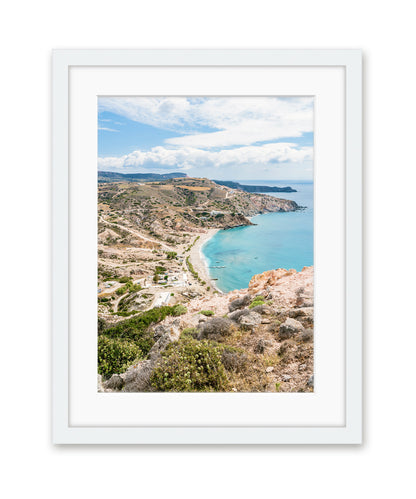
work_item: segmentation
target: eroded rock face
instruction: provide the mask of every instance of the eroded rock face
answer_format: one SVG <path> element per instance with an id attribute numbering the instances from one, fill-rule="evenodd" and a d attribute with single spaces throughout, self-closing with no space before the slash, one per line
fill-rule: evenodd
<path id="1" fill-rule="evenodd" d="M 273 306 L 281 308 L 296 308 L 313 307 L 314 296 L 313 293 L 313 267 L 304 267 L 300 273 L 294 270 L 278 269 L 264 272 L 253 277 L 249 284 L 248 293 L 254 295 L 259 293 L 273 301 Z"/>
<path id="2" fill-rule="evenodd" d="M 179 326 L 179 320 L 175 320 L 170 327 L 166 327 L 165 331 L 160 337 L 149 351 L 149 357 L 151 361 L 156 362 L 159 358 L 161 354 L 166 348 L 169 344 L 173 342 L 178 340 L 181 332 Z"/>
<path id="3" fill-rule="evenodd" d="M 283 277 L 291 275 L 296 273 L 296 270 L 292 269 L 287 270 L 285 269 L 277 269 L 264 272 L 260 274 L 253 276 L 249 284 L 249 288 L 248 289 L 251 294 L 256 294 L 260 293 L 268 287 L 276 285 L 278 280 Z"/>
<path id="4" fill-rule="evenodd" d="M 296 320 L 291 318 L 287 318 L 285 322 L 280 326 L 279 331 L 279 339 L 283 340 L 291 338 L 300 332 L 304 332 L 304 328 L 303 326 L 300 322 Z"/>

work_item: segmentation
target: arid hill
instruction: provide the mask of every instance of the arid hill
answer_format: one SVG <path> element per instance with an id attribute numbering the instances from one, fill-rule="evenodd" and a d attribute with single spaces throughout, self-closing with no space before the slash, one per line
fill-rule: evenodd
<path id="1" fill-rule="evenodd" d="M 262 194 L 242 192 L 218 185 L 207 179 L 183 177 L 149 182 L 107 182 L 98 185 L 98 315 L 109 322 L 115 322 L 123 317 L 147 310 L 157 305 L 186 303 L 194 297 L 215 293 L 215 286 L 198 261 L 199 249 L 203 242 L 216 231 L 251 224 L 250 217 L 261 213 L 283 211 L 291 211 L 300 209 L 295 202 Z"/>

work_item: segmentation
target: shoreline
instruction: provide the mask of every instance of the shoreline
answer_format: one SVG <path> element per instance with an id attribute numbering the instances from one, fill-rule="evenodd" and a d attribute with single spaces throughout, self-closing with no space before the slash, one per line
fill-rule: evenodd
<path id="1" fill-rule="evenodd" d="M 198 234 L 201 236 L 191 249 L 189 256 L 192 264 L 200 276 L 212 289 L 217 291 L 223 293 L 217 286 L 215 281 L 211 278 L 206 260 L 202 252 L 202 248 L 220 229 L 208 229 L 206 233 Z"/>

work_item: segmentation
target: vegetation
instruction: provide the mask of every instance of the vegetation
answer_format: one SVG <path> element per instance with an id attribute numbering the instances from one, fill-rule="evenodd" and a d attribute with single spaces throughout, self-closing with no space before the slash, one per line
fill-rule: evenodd
<path id="1" fill-rule="evenodd" d="M 264 305 L 265 303 L 265 299 L 263 296 L 259 295 L 257 296 L 255 296 L 253 300 L 249 306 L 250 310 L 251 309 L 255 307 L 260 305 Z"/>
<path id="2" fill-rule="evenodd" d="M 138 359 L 142 357 L 143 354 L 138 345 L 131 341 L 115 338 L 110 338 L 104 335 L 100 335 L 98 338 L 98 373 L 105 377 L 109 377 L 113 374 L 123 372 Z"/>
<path id="3" fill-rule="evenodd" d="M 167 348 L 162 354 L 162 358 L 158 366 L 153 372 L 151 378 L 151 385 L 158 391 L 190 392 L 199 391 L 205 392 L 216 391 L 225 391 L 228 386 L 228 382 L 225 370 L 221 360 L 222 350 L 219 346 L 207 341 L 200 341 L 187 337 L 171 344 Z"/>
<path id="4" fill-rule="evenodd" d="M 118 323 L 114 326 L 106 328 L 101 320 L 98 325 L 98 372 L 106 377 L 116 373 L 120 373 L 124 371 L 138 359 L 145 358 L 155 342 L 153 335 L 149 328 L 152 324 L 160 322 L 168 316 L 177 316 L 181 315 L 187 311 L 186 307 L 180 304 L 173 306 L 167 306 L 155 308 Z M 129 312 L 122 312 L 118 315 L 129 315 Z"/>
<path id="5" fill-rule="evenodd" d="M 200 311 L 200 313 L 206 316 L 213 316 L 214 314 L 215 313 L 211 310 L 204 310 Z"/>
<path id="6" fill-rule="evenodd" d="M 130 278 L 126 276 L 123 276 L 117 279 L 119 283 L 126 283 L 130 281 L 131 280 Z"/>
<path id="7" fill-rule="evenodd" d="M 175 316 L 179 316 L 184 314 L 187 313 L 187 307 L 182 304 L 178 304 L 171 307 L 173 309 L 171 315 Z"/>
<path id="8" fill-rule="evenodd" d="M 197 279 L 200 283 L 201 281 L 201 280 L 198 273 L 195 269 L 190 261 L 189 255 L 186 259 L 186 262 L 189 270 L 195 279 Z"/>
<path id="9" fill-rule="evenodd" d="M 120 296 L 128 292 L 136 292 L 141 290 L 143 288 L 138 284 L 133 284 L 132 280 L 129 279 L 124 286 L 121 287 L 116 290 L 116 294 Z"/>

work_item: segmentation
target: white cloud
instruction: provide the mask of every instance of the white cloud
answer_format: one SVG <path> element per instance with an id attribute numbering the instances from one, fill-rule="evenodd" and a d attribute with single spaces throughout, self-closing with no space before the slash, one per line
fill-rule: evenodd
<path id="1" fill-rule="evenodd" d="M 217 168 L 231 166 L 248 166 L 261 165 L 265 167 L 274 166 L 279 163 L 302 163 L 312 159 L 312 147 L 299 147 L 292 143 L 271 143 L 263 145 L 239 147 L 231 149 L 225 149 L 218 151 L 211 151 L 193 147 L 167 148 L 162 146 L 154 147 L 149 151 L 138 150 L 126 155 L 118 157 L 98 157 L 98 169 L 133 169 L 138 167 L 188 170 L 194 168 L 202 167 Z"/>
<path id="2" fill-rule="evenodd" d="M 99 99 L 99 111 L 109 111 L 123 116 L 131 120 L 163 129 L 176 132 L 181 135 L 164 141 L 169 145 L 202 148 L 238 146 L 254 144 L 260 142 L 299 137 L 304 133 L 313 131 L 313 97 L 276 98 L 272 97 L 221 97 L 199 98 L 173 97 L 106 97 Z"/>
<path id="3" fill-rule="evenodd" d="M 111 132 L 119 132 L 119 130 L 106 127 L 98 127 L 98 130 L 106 131 Z"/>

